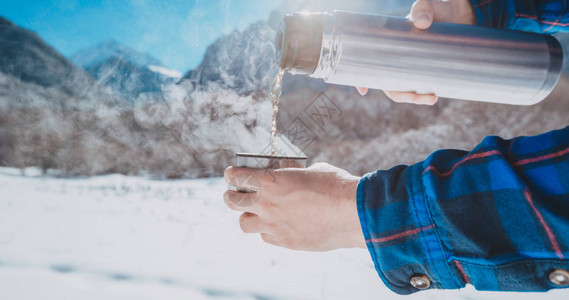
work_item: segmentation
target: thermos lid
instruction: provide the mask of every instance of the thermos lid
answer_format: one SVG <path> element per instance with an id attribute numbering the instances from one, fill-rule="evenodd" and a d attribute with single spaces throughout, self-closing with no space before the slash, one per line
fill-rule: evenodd
<path id="1" fill-rule="evenodd" d="M 321 14 L 308 13 L 302 12 L 295 13 L 286 15 L 280 24 L 276 40 L 276 52 L 278 64 L 281 69 L 285 69 L 293 73 L 300 74 L 312 74 L 317 66 L 321 54 L 322 38 L 322 21 Z"/>

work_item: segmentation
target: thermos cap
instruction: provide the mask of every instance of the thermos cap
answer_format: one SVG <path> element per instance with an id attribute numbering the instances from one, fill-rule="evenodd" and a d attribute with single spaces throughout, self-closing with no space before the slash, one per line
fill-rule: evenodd
<path id="1" fill-rule="evenodd" d="M 322 32 L 323 28 L 321 14 L 308 13 L 304 12 L 298 12 L 286 15 L 280 24 L 276 40 L 276 52 L 278 64 L 281 69 L 285 69 L 297 74 L 312 74 L 316 67 L 320 58 L 322 42 Z"/>

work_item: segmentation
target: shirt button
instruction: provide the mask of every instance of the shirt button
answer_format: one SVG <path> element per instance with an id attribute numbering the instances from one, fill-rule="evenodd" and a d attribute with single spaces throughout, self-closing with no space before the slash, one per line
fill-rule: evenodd
<path id="1" fill-rule="evenodd" d="M 423 274 L 415 274 L 417 275 L 413 275 L 410 280 L 410 284 L 417 289 L 422 290 L 427 289 L 430 287 L 431 283 L 430 279 L 425 275 Z"/>
<path id="2" fill-rule="evenodd" d="M 559 269 L 554 269 L 549 275 L 549 280 L 554 284 L 558 286 L 569 286 L 569 273 L 567 270 Z"/>

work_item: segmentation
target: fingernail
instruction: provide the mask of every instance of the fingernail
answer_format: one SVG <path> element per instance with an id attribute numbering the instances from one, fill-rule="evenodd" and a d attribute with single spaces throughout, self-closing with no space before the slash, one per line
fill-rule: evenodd
<path id="1" fill-rule="evenodd" d="M 356 89 L 361 96 L 365 96 L 367 94 L 368 90 L 367 88 L 356 87 Z"/>
<path id="2" fill-rule="evenodd" d="M 413 20 L 413 23 L 418 27 L 424 29 L 428 27 L 429 27 L 432 22 L 432 17 L 429 13 L 425 12 L 420 12 L 422 13 L 418 13 Z"/>
<path id="3" fill-rule="evenodd" d="M 428 97 L 424 97 L 420 102 L 417 102 L 417 104 L 428 105 L 433 105 L 437 102 L 438 98 L 439 97 L 429 95 Z"/>

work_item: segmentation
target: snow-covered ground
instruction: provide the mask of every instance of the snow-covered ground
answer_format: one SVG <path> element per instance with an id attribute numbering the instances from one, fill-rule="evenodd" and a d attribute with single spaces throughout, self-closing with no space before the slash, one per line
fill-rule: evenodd
<path id="1" fill-rule="evenodd" d="M 62 179 L 40 176 L 36 170 L 28 169 L 23 176 L 19 170 L 0 168 L 0 299 L 269 299 L 402 299 L 383 286 L 374 270 L 367 251 L 360 249 L 341 250 L 322 253 L 296 252 L 264 244 L 258 236 L 243 234 L 239 229 L 237 212 L 230 211 L 223 205 L 222 194 L 227 186 L 221 178 L 169 181 L 154 181 L 142 178 L 115 175 L 78 179 Z M 449 291 L 430 291 L 417 294 L 404 299 L 568 299 L 569 290 L 557 290 L 545 294 L 525 293 L 480 293 L 469 287 L 463 290 Z"/>

